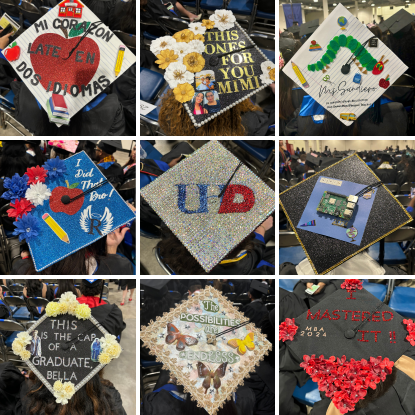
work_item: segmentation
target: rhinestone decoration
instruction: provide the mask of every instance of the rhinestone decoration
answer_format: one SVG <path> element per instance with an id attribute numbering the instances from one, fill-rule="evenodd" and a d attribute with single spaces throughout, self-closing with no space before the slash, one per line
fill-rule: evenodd
<path id="1" fill-rule="evenodd" d="M 275 192 L 244 165 L 239 168 L 219 202 L 218 196 L 238 166 L 239 160 L 217 141 L 211 141 L 142 189 L 141 194 L 159 216 L 207 272 L 217 265 L 225 256 L 264 221 L 275 210 Z"/>

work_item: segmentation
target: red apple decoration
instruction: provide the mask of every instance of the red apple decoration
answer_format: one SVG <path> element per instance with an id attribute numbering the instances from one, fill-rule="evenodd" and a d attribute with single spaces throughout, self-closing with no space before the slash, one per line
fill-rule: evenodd
<path id="1" fill-rule="evenodd" d="M 17 46 L 17 42 L 13 42 L 10 48 L 8 48 L 4 51 L 4 55 L 8 61 L 13 61 L 17 60 L 20 56 L 20 48 L 21 47 Z"/>
<path id="2" fill-rule="evenodd" d="M 387 89 L 388 88 L 390 84 L 389 79 L 389 75 L 387 75 L 386 79 L 381 79 L 379 83 L 379 86 L 385 89 Z"/>
<path id="3" fill-rule="evenodd" d="M 52 33 L 47 33 L 39 36 L 35 39 L 29 50 L 36 51 L 40 43 L 43 47 L 43 54 L 39 53 L 35 54 L 31 52 L 30 57 L 31 63 L 35 73 L 41 76 L 40 84 L 47 90 L 49 82 L 52 82 L 51 87 L 52 89 L 55 82 L 59 82 L 63 90 L 67 84 L 67 93 L 70 94 L 70 89 L 72 85 L 77 85 L 80 93 L 81 91 L 81 85 L 87 86 L 97 71 L 100 61 L 100 50 L 97 44 L 93 39 L 86 37 L 83 39 L 79 46 L 69 59 L 62 59 L 68 57 L 71 50 L 76 46 L 80 39 L 80 36 L 67 39 L 65 37 Z M 92 57 L 95 53 L 93 64 L 86 62 L 88 52 Z M 60 48 L 61 50 L 50 48 L 48 52 L 46 45 L 52 45 Z M 76 62 L 76 56 L 79 51 L 85 52 L 79 55 L 78 60 L 82 58 L 82 62 Z M 52 53 L 56 55 L 60 57 L 52 57 Z"/>
<path id="4" fill-rule="evenodd" d="M 66 181 L 67 187 L 60 186 L 53 189 L 52 193 L 49 200 L 51 210 L 54 212 L 61 212 L 65 213 L 69 215 L 73 215 L 77 213 L 81 208 L 83 204 L 84 200 L 84 196 L 81 197 L 67 204 L 65 204 L 61 201 L 62 197 L 66 195 L 70 197 L 71 199 L 83 193 L 82 189 L 78 189 L 74 188 L 80 183 L 74 183 L 70 187 L 68 181 Z"/>
<path id="5" fill-rule="evenodd" d="M 312 45 L 316 45 L 317 42 L 314 40 L 312 40 L 311 43 Z"/>

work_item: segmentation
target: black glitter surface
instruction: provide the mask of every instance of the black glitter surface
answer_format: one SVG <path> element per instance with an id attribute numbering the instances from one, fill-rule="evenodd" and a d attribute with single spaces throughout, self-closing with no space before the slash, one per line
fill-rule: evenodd
<path id="1" fill-rule="evenodd" d="M 227 66 L 222 66 L 222 58 L 219 58 L 219 62 L 217 66 L 210 66 L 209 61 L 211 57 L 225 52 L 217 51 L 216 45 L 220 45 L 226 52 L 229 52 L 229 45 L 224 45 L 230 42 L 234 42 L 238 45 L 232 49 L 240 49 L 239 43 L 245 41 L 243 48 L 255 44 L 242 28 L 235 22 L 235 26 L 231 29 L 224 31 L 224 41 L 217 41 L 212 37 L 213 41 L 208 41 L 208 33 L 221 32 L 216 28 L 208 30 L 204 33 L 205 41 L 205 51 L 208 44 L 215 46 L 215 54 L 209 54 L 203 52 L 202 56 L 205 60 L 205 65 L 202 71 L 212 70 L 215 74 L 215 90 L 218 92 L 221 106 L 221 111 L 230 109 L 231 106 L 236 105 L 236 101 L 245 99 L 259 91 L 257 82 L 260 88 L 267 86 L 261 82 L 260 75 L 262 74 L 261 67 L 261 63 L 265 62 L 267 59 L 262 53 L 257 46 L 240 52 L 234 52 L 241 55 L 244 53 L 249 53 L 254 63 L 249 63 L 233 64 L 230 59 L 233 54 L 227 55 L 228 61 Z M 248 74 L 252 74 L 252 68 L 257 81 L 251 78 L 252 84 L 256 89 L 249 89 L 241 91 L 242 86 L 239 79 L 243 79 L 246 83 L 251 76 L 246 76 L 245 72 L 241 78 L 234 78 L 231 73 L 233 67 L 247 68 Z M 190 101 L 183 104 L 189 116 L 193 115 L 194 119 L 193 123 L 197 129 L 199 123 L 206 122 L 220 114 L 218 113 L 196 115 L 192 114 L 194 104 Z M 218 82 L 222 82 L 225 88 L 226 81 L 230 81 L 231 90 L 235 91 L 233 80 L 237 81 L 239 92 L 235 92 L 223 94 L 219 92 Z M 232 35 L 230 34 L 231 40 L 227 40 L 227 31 L 232 32 L 237 30 L 238 39 L 232 41 Z M 219 68 L 229 68 L 228 73 L 229 79 L 225 79 L 225 76 Z M 195 77 L 192 85 L 197 93 L 195 79 Z M 239 70 L 237 70 L 237 74 L 239 77 Z"/>
<path id="2" fill-rule="evenodd" d="M 387 191 L 385 187 L 381 186 L 377 190 L 373 204 L 360 246 L 354 246 L 346 242 L 293 227 L 297 234 L 318 274 L 323 274 L 341 264 L 347 257 L 356 255 L 361 250 L 373 244 L 381 238 L 412 220 L 410 216 L 394 197 Z M 366 185 L 380 181 L 357 155 L 353 155 L 321 172 L 317 173 L 307 180 L 280 194 L 280 202 L 288 215 L 292 225 L 298 223 L 307 204 L 316 183 L 320 176 L 324 176 Z"/>

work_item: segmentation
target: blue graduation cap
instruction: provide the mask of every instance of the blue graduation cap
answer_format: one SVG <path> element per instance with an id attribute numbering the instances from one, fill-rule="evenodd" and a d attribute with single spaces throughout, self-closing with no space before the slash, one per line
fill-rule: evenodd
<path id="1" fill-rule="evenodd" d="M 135 219 L 134 213 L 89 157 L 83 151 L 63 160 L 58 158 L 49 160 L 42 166 L 25 174 L 22 178 L 14 177 L 15 182 L 7 192 L 11 193 L 18 188 L 19 197 L 10 196 L 10 200 L 15 202 L 16 214 L 20 213 L 15 223 L 16 229 L 14 233 L 19 235 L 20 240 L 27 240 L 36 270 L 40 271 L 98 240 L 120 227 Z"/>

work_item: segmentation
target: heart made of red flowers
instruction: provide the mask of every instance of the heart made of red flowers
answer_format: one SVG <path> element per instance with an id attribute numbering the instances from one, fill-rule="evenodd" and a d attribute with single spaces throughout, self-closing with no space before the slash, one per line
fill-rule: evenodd
<path id="1" fill-rule="evenodd" d="M 326 360 L 323 355 L 317 358 L 313 355 L 311 356 L 303 355 L 304 362 L 300 364 L 310 376 L 314 382 L 318 382 L 318 390 L 325 392 L 326 396 L 332 400 L 336 408 L 343 414 L 354 410 L 357 402 L 366 396 L 368 388 L 376 389 L 378 383 L 385 380 L 387 375 L 392 373 L 392 368 L 394 363 L 387 358 L 377 357 L 379 358 L 370 357 L 369 361 L 363 359 L 359 361 L 354 359 L 347 361 L 344 355 L 341 359 L 333 356 Z"/>

